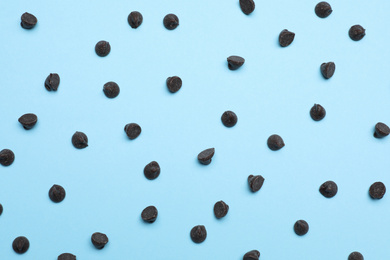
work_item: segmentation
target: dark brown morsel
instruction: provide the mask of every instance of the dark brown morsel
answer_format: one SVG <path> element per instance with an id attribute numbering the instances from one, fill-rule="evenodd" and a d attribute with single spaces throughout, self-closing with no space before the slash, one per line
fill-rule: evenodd
<path id="1" fill-rule="evenodd" d="M 60 255 L 59 255 L 57 259 L 58 260 L 76 260 L 76 256 L 72 254 L 68 253 L 64 253 Z"/>
<path id="2" fill-rule="evenodd" d="M 319 104 L 313 104 L 315 105 L 311 108 L 310 113 L 311 118 L 315 121 L 319 121 L 323 119 L 324 118 L 326 114 L 326 110 Z"/>
<path id="3" fill-rule="evenodd" d="M 362 39 L 366 34 L 365 33 L 365 29 L 360 25 L 355 25 L 351 27 L 349 31 L 349 37 L 354 41 L 358 41 Z"/>
<path id="4" fill-rule="evenodd" d="M 91 239 L 92 243 L 96 249 L 103 249 L 104 247 L 108 242 L 109 241 L 107 235 L 99 232 L 96 232 L 92 234 Z"/>
<path id="5" fill-rule="evenodd" d="M 32 113 L 22 115 L 18 120 L 19 122 L 23 127 L 24 129 L 28 130 L 33 128 L 37 122 L 38 119 L 36 115 Z"/>
<path id="6" fill-rule="evenodd" d="M 243 260 L 259 260 L 260 254 L 261 253 L 257 250 L 253 250 L 248 252 L 244 255 Z"/>
<path id="7" fill-rule="evenodd" d="M 148 223 L 152 223 L 156 221 L 158 215 L 158 211 L 156 207 L 154 206 L 148 206 L 142 211 L 141 216 L 142 220 Z"/>
<path id="8" fill-rule="evenodd" d="M 125 125 L 124 130 L 129 139 L 132 140 L 136 139 L 141 133 L 142 129 L 141 128 L 138 124 L 134 123 L 130 123 Z"/>
<path id="9" fill-rule="evenodd" d="M 255 2 L 252 0 L 241 0 L 239 1 L 240 7 L 241 9 L 244 14 L 248 15 L 252 13 L 255 9 Z"/>
<path id="10" fill-rule="evenodd" d="M 293 41 L 295 37 L 295 33 L 291 32 L 286 29 L 282 30 L 279 36 L 279 43 L 281 47 L 286 47 L 290 45 Z"/>
<path id="11" fill-rule="evenodd" d="M 353 252 L 349 255 L 348 260 L 364 260 L 364 259 L 363 255 L 359 252 L 355 252 L 357 251 Z"/>
<path id="12" fill-rule="evenodd" d="M 226 216 L 228 212 L 229 208 L 229 207 L 225 202 L 221 200 L 221 201 L 216 202 L 214 206 L 214 214 L 217 219 L 220 219 Z"/>
<path id="13" fill-rule="evenodd" d="M 82 132 L 80 132 L 76 131 L 72 137 L 72 144 L 73 144 L 75 148 L 80 149 L 86 148 L 88 145 L 88 139 L 86 135 Z"/>
<path id="14" fill-rule="evenodd" d="M 263 184 L 265 180 L 261 175 L 249 175 L 248 177 L 248 181 L 249 187 L 252 192 L 256 192 L 260 190 L 263 185 Z"/>
<path id="15" fill-rule="evenodd" d="M 269 137 L 267 141 L 267 144 L 269 148 L 270 149 L 274 151 L 275 151 L 279 150 L 285 146 L 285 144 L 282 138 L 278 135 L 274 134 Z"/>
<path id="16" fill-rule="evenodd" d="M 332 181 L 326 181 L 320 186 L 319 191 L 323 196 L 327 198 L 331 198 L 335 196 L 336 195 L 338 191 L 338 187 L 336 183 Z"/>
<path id="17" fill-rule="evenodd" d="M 329 62 L 325 63 L 322 63 L 320 67 L 321 74 L 322 74 L 325 79 L 329 79 L 330 78 L 334 75 L 335 69 L 335 63 L 333 62 Z"/>
<path id="18" fill-rule="evenodd" d="M 196 243 L 201 243 L 205 240 L 207 236 L 207 232 L 205 228 L 206 227 L 202 225 L 198 225 L 194 227 L 193 227 L 190 233 L 190 236 L 193 242 Z"/>
<path id="19" fill-rule="evenodd" d="M 104 84 L 103 89 L 103 91 L 106 97 L 110 98 L 114 98 L 118 96 L 120 92 L 120 89 L 117 83 L 111 81 Z"/>
<path id="20" fill-rule="evenodd" d="M 22 236 L 18 236 L 20 237 L 15 238 L 12 244 L 13 249 L 16 253 L 20 254 L 24 254 L 28 250 L 30 245 L 29 241 L 26 237 Z"/>
<path id="21" fill-rule="evenodd" d="M 179 21 L 178 17 L 174 14 L 168 14 L 164 17 L 163 22 L 163 23 L 166 29 L 171 30 L 172 30 L 176 29 L 179 25 Z"/>
<path id="22" fill-rule="evenodd" d="M 144 174 L 147 179 L 152 180 L 156 179 L 160 174 L 161 169 L 160 168 L 159 164 L 155 161 L 152 161 L 144 167 Z"/>
<path id="23" fill-rule="evenodd" d="M 13 151 L 12 151 L 8 149 L 4 149 L 0 151 L 0 164 L 3 166 L 9 166 L 13 163 L 15 159 L 15 155 L 14 155 Z"/>
<path id="24" fill-rule="evenodd" d="M 0 215 L 2 215 L 3 211 L 3 207 L 1 203 L 0 205 Z"/>
<path id="25" fill-rule="evenodd" d="M 111 47 L 109 43 L 110 42 L 104 41 L 99 41 L 95 46 L 95 51 L 98 56 L 103 57 L 107 56 L 110 52 L 111 51 Z"/>
<path id="26" fill-rule="evenodd" d="M 325 18 L 329 16 L 332 12 L 333 11 L 329 3 L 325 2 L 319 2 L 315 7 L 315 12 L 317 16 L 321 18 Z"/>
<path id="27" fill-rule="evenodd" d="M 182 82 L 181 78 L 177 76 L 172 76 L 174 77 L 168 77 L 166 81 L 166 84 L 168 89 L 171 93 L 175 93 L 180 90 L 182 86 Z"/>
<path id="28" fill-rule="evenodd" d="M 307 234 L 308 230 L 309 230 L 309 226 L 307 222 L 304 220 L 298 220 L 294 225 L 294 229 L 295 233 L 299 236 L 303 236 L 303 235 Z"/>
<path id="29" fill-rule="evenodd" d="M 234 56 L 229 56 L 227 59 L 228 64 L 228 68 L 231 70 L 236 70 L 242 66 L 244 64 L 245 60 L 245 59 L 239 56 L 235 56 L 233 55 Z"/>
<path id="30" fill-rule="evenodd" d="M 226 111 L 222 114 L 221 119 L 221 120 L 224 126 L 228 127 L 232 127 L 235 126 L 238 120 L 237 115 L 232 111 Z"/>
<path id="31" fill-rule="evenodd" d="M 50 188 L 49 193 L 49 197 L 53 202 L 58 203 L 64 200 L 64 199 L 66 195 L 65 189 L 62 186 L 58 185 L 54 185 Z"/>
<path id="32" fill-rule="evenodd" d="M 137 11 L 132 11 L 128 16 L 128 22 L 130 26 L 134 29 L 138 28 L 142 23 L 143 21 L 143 17 L 141 13 Z"/>
<path id="33" fill-rule="evenodd" d="M 206 165 L 210 164 L 215 153 L 215 149 L 214 148 L 211 148 L 207 149 L 198 154 L 198 160 L 201 164 Z"/>
<path id="34" fill-rule="evenodd" d="M 386 124 L 379 122 L 375 125 L 375 128 L 374 137 L 378 138 L 382 138 L 388 136 L 390 133 L 390 129 Z"/>
<path id="35" fill-rule="evenodd" d="M 57 91 L 60 83 L 60 78 L 58 74 L 56 73 L 50 73 L 47 77 L 45 81 L 45 88 L 49 91 Z"/>
<path id="36" fill-rule="evenodd" d="M 21 17 L 21 24 L 22 28 L 26 29 L 30 29 L 34 28 L 37 23 L 38 20 L 37 19 L 35 16 L 29 13 L 25 12 Z"/>
<path id="37" fill-rule="evenodd" d="M 369 194 L 372 199 L 382 199 L 384 196 L 386 192 L 386 188 L 384 184 L 381 182 L 376 182 L 372 184 L 369 189 Z"/>

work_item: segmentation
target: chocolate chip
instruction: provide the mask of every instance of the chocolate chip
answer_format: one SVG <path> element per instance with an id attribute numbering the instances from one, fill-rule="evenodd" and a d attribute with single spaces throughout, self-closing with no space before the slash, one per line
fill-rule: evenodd
<path id="1" fill-rule="evenodd" d="M 363 255 L 359 252 L 353 252 L 349 255 L 348 260 L 364 260 L 364 259 Z"/>
<path id="2" fill-rule="evenodd" d="M 215 149 L 214 148 L 211 148 L 207 149 L 198 154 L 198 160 L 201 164 L 206 165 L 210 164 L 215 153 Z"/>
<path id="3" fill-rule="evenodd" d="M 279 36 L 279 43 L 281 47 L 286 47 L 290 45 L 293 41 L 295 37 L 295 33 L 291 32 L 286 29 L 282 30 Z"/>
<path id="4" fill-rule="evenodd" d="M 379 122 L 375 125 L 375 128 L 374 137 L 378 138 L 382 138 L 388 136 L 390 133 L 390 129 L 386 124 Z"/>
<path id="5" fill-rule="evenodd" d="M 28 250 L 30 245 L 29 241 L 26 237 L 22 236 L 18 236 L 20 237 L 15 238 L 12 244 L 13 249 L 16 253 L 20 254 L 24 254 Z"/>
<path id="6" fill-rule="evenodd" d="M 335 196 L 336 195 L 338 191 L 338 187 L 336 183 L 332 181 L 326 181 L 320 186 L 319 191 L 323 196 L 327 198 L 331 198 Z"/>
<path id="7" fill-rule="evenodd" d="M 108 242 L 109 241 L 107 235 L 104 234 L 99 232 L 96 232 L 92 234 L 91 239 L 92 243 L 95 247 L 97 249 L 103 249 L 104 247 Z"/>
<path id="8" fill-rule="evenodd" d="M 223 217 L 227 215 L 229 208 L 229 207 L 225 202 L 221 200 L 221 201 L 216 202 L 214 206 L 214 214 L 217 219 L 223 218 Z"/>
<path id="9" fill-rule="evenodd" d="M 34 28 L 37 23 L 37 18 L 33 15 L 29 13 L 25 12 L 21 17 L 21 24 L 22 28 L 26 29 L 30 29 Z"/>
<path id="10" fill-rule="evenodd" d="M 241 9 L 244 14 L 248 15 L 252 13 L 254 11 L 255 7 L 255 2 L 252 0 L 241 0 L 239 1 L 240 7 Z"/>
<path id="11" fill-rule="evenodd" d="M 182 82 L 181 78 L 177 76 L 172 76 L 174 77 L 168 77 L 166 81 L 166 86 L 167 84 L 168 89 L 171 93 L 175 93 L 180 90 L 180 89 L 182 86 Z"/>
<path id="12" fill-rule="evenodd" d="M 248 252 L 244 255 L 243 260 L 259 260 L 260 254 L 261 253 L 257 250 L 253 250 Z"/>
<path id="13" fill-rule="evenodd" d="M 49 91 L 57 91 L 60 83 L 60 78 L 58 74 L 56 73 L 50 73 L 47 77 L 45 81 L 45 88 Z"/>
<path id="14" fill-rule="evenodd" d="M 68 253 L 64 253 L 60 255 L 59 255 L 57 259 L 58 260 L 76 260 L 76 256 L 72 254 Z"/>
<path id="15" fill-rule="evenodd" d="M 329 3 L 325 2 L 321 2 L 316 5 L 315 10 L 316 15 L 321 18 L 325 18 L 329 16 L 332 12 L 332 9 Z"/>
<path id="16" fill-rule="evenodd" d="M 236 70 L 242 66 L 244 64 L 245 60 L 245 59 L 239 56 L 229 56 L 227 59 L 228 64 L 228 68 L 231 70 Z"/>
<path id="17" fill-rule="evenodd" d="M 333 62 L 328 62 L 326 63 L 322 63 L 320 67 L 320 70 L 324 78 L 327 79 L 331 78 L 334 74 L 335 70 L 335 63 Z"/>
<path id="18" fill-rule="evenodd" d="M 58 203 L 64 200 L 64 199 L 66 195 L 65 189 L 62 186 L 58 185 L 54 185 L 50 188 L 49 193 L 49 197 L 53 202 Z"/>
<path id="19" fill-rule="evenodd" d="M 207 232 L 205 228 L 206 227 L 202 225 L 198 225 L 193 227 L 190 233 L 190 236 L 193 242 L 196 243 L 201 243 L 205 240 L 207 236 Z"/>
<path id="20" fill-rule="evenodd" d="M 118 96 L 120 92 L 120 89 L 117 83 L 113 82 L 107 82 L 103 87 L 103 91 L 106 96 L 106 97 L 110 98 L 114 98 Z"/>
<path id="21" fill-rule="evenodd" d="M 32 113 L 27 113 L 29 114 L 25 114 L 18 119 L 18 120 L 22 125 L 24 129 L 28 130 L 33 128 L 37 122 L 38 119 L 36 115 Z"/>
<path id="22" fill-rule="evenodd" d="M 257 176 L 251 175 L 248 176 L 248 181 L 249 187 L 252 192 L 256 192 L 260 190 L 263 185 L 265 179 L 260 175 L 255 175 Z"/>
<path id="23" fill-rule="evenodd" d="M 221 117 L 221 120 L 225 127 L 231 127 L 235 126 L 238 120 L 237 116 L 234 112 L 230 111 L 225 111 Z"/>
<path id="24" fill-rule="evenodd" d="M 307 234 L 308 230 L 309 230 L 309 226 L 307 222 L 304 220 L 298 220 L 294 225 L 294 229 L 295 233 L 299 236 L 303 236 L 303 235 Z"/>
<path id="25" fill-rule="evenodd" d="M 142 23 L 143 21 L 143 17 L 141 13 L 137 11 L 132 11 L 128 16 L 128 22 L 130 26 L 134 29 L 138 28 Z"/>
<path id="26" fill-rule="evenodd" d="M 179 21 L 178 17 L 174 14 L 168 14 L 164 17 L 163 22 L 163 23 L 166 29 L 171 30 L 172 30 L 176 29 L 179 25 Z"/>
<path id="27" fill-rule="evenodd" d="M 80 149 L 86 148 L 88 145 L 88 139 L 86 135 L 82 132 L 80 132 L 76 131 L 72 137 L 72 144 L 73 144 L 75 148 Z"/>
<path id="28" fill-rule="evenodd" d="M 135 123 L 125 124 L 124 130 L 129 139 L 132 140 L 136 139 L 141 133 L 141 127 L 137 124 Z"/>
<path id="29" fill-rule="evenodd" d="M 156 179 L 160 174 L 160 168 L 159 164 L 155 161 L 152 161 L 144 167 L 144 174 L 147 179 L 152 180 Z"/>
<path id="30" fill-rule="evenodd" d="M 276 151 L 284 147 L 285 145 L 285 144 L 282 138 L 278 135 L 274 134 L 269 137 L 267 141 L 268 148 L 274 151 Z"/>
<path id="31" fill-rule="evenodd" d="M 358 41 L 362 39 L 365 35 L 365 30 L 362 26 L 358 25 L 355 25 L 351 27 L 349 31 L 349 37 L 354 41 Z"/>
<path id="32" fill-rule="evenodd" d="M 105 41 L 100 41 L 96 44 L 95 48 L 95 51 L 98 56 L 103 57 L 107 56 L 110 52 L 111 48 L 109 42 Z"/>
<path id="33" fill-rule="evenodd" d="M 315 121 L 319 121 L 323 119 L 324 118 L 326 114 L 326 110 L 319 104 L 313 104 L 315 105 L 311 108 L 310 113 L 311 118 Z"/>
<path id="34" fill-rule="evenodd" d="M 148 223 L 152 223 L 156 221 L 158 215 L 158 211 L 156 207 L 154 206 L 148 206 L 142 211 L 141 216 L 142 220 Z"/>
<path id="35" fill-rule="evenodd" d="M 384 184 L 381 182 L 374 182 L 370 187 L 369 191 L 369 195 L 370 195 L 372 199 L 382 199 L 386 192 L 386 188 Z"/>
<path id="36" fill-rule="evenodd" d="M 14 162 L 15 156 L 13 152 L 11 150 L 7 149 L 4 149 L 0 151 L 0 164 L 4 166 L 9 166 Z"/>
<path id="37" fill-rule="evenodd" d="M 3 207 L 1 203 L 0 205 L 0 215 L 2 215 L 3 211 Z"/>

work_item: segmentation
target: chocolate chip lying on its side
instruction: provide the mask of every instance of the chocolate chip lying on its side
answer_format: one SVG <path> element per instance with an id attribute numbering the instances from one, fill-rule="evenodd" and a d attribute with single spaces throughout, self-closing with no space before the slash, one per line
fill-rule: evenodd
<path id="1" fill-rule="evenodd" d="M 315 121 L 319 121 L 323 119 L 326 115 L 326 110 L 319 104 L 313 104 L 315 105 L 311 108 L 310 113 L 311 118 Z"/>
<path id="2" fill-rule="evenodd" d="M 385 183 L 380 182 L 376 182 L 372 184 L 369 189 L 369 195 L 370 195 L 372 199 L 382 199 L 384 196 L 386 192 L 386 188 L 384 184 Z"/>
<path id="3" fill-rule="evenodd" d="M 60 255 L 59 255 L 57 259 L 58 260 L 76 260 L 76 256 L 72 254 L 68 253 L 64 253 Z"/>
<path id="4" fill-rule="evenodd" d="M 255 9 L 255 2 L 252 0 L 241 0 L 239 1 L 240 7 L 241 9 L 244 14 L 248 15 L 252 13 Z"/>
<path id="5" fill-rule="evenodd" d="M 207 149 L 198 154 L 198 160 L 201 164 L 206 165 L 210 164 L 215 153 L 215 149 L 214 148 L 211 148 Z"/>
<path id="6" fill-rule="evenodd" d="M 233 55 L 234 56 L 229 56 L 227 59 L 228 64 L 228 68 L 231 70 L 236 70 L 242 66 L 244 64 L 245 60 L 245 59 L 239 56 L 235 56 Z"/>
<path id="7" fill-rule="evenodd" d="M 348 256 L 348 260 L 364 260 L 364 259 L 363 255 L 359 252 L 355 252 L 357 251 L 353 252 Z"/>
<path id="8" fill-rule="evenodd" d="M 321 18 L 325 18 L 329 16 L 332 12 L 333 11 L 329 3 L 325 2 L 319 2 L 315 7 L 315 12 L 317 16 Z"/>
<path id="9" fill-rule="evenodd" d="M 365 29 L 360 25 L 355 25 L 351 27 L 349 31 L 349 37 L 354 41 L 358 41 L 362 39 L 366 34 L 365 33 Z"/>
<path id="10" fill-rule="evenodd" d="M 92 234 L 91 239 L 92 243 L 96 249 L 103 249 L 104 247 L 108 242 L 109 241 L 107 235 L 99 232 L 96 232 Z"/>
<path id="11" fill-rule="evenodd" d="M 190 233 L 190 236 L 193 242 L 196 243 L 200 243 L 204 242 L 207 236 L 207 232 L 205 226 L 201 225 L 198 225 L 193 227 Z"/>
<path id="12" fill-rule="evenodd" d="M 28 250 L 30 245 L 29 241 L 26 237 L 22 236 L 18 236 L 20 237 L 15 238 L 12 244 L 13 249 L 16 253 L 20 254 L 24 254 Z"/>
<path id="13" fill-rule="evenodd" d="M 281 47 L 286 47 L 290 45 L 293 41 L 295 37 L 295 33 L 291 32 L 286 29 L 282 30 L 279 36 L 279 43 Z"/>
<path id="14" fill-rule="evenodd" d="M 142 211 L 141 216 L 142 220 L 148 223 L 152 223 L 156 221 L 158 215 L 158 211 L 156 207 L 154 206 L 148 206 Z"/>
<path id="15" fill-rule="evenodd" d="M 120 89 L 117 83 L 111 81 L 104 84 L 103 89 L 103 91 L 106 97 L 110 98 L 114 98 L 118 96 L 120 92 Z"/>
<path id="16" fill-rule="evenodd" d="M 257 250 L 253 250 L 248 252 L 244 255 L 243 260 L 259 260 L 260 254 L 261 253 Z"/>
<path id="17" fill-rule="evenodd" d="M 104 41 L 99 41 L 95 46 L 95 51 L 98 56 L 103 57 L 107 56 L 110 52 L 111 51 L 111 47 L 109 43 L 110 42 Z"/>
<path id="18" fill-rule="evenodd" d="M 214 206 L 214 214 L 217 219 L 220 219 L 226 216 L 228 212 L 229 208 L 229 207 L 225 202 L 221 200 L 221 201 L 216 202 Z"/>
<path id="19" fill-rule="evenodd" d="M 309 230 L 309 226 L 307 222 L 304 220 L 298 220 L 294 225 L 294 229 L 295 233 L 299 236 L 303 236 L 303 235 L 307 234 L 308 230 Z"/>
<path id="20" fill-rule="evenodd" d="M 260 190 L 263 185 L 265 179 L 260 175 L 249 175 L 248 177 L 248 181 L 249 187 L 252 192 L 256 192 Z"/>
<path id="21" fill-rule="evenodd" d="M 56 73 L 50 73 L 47 77 L 45 81 L 45 88 L 49 91 L 57 91 L 60 83 L 60 78 L 58 74 Z"/>
<path id="22" fill-rule="evenodd" d="M 80 132 L 76 131 L 72 137 L 72 144 L 73 144 L 75 148 L 80 149 L 86 148 L 88 145 L 88 139 L 86 135 L 82 132 Z"/>
<path id="23" fill-rule="evenodd" d="M 167 77 L 166 84 L 168 89 L 171 93 L 175 93 L 181 89 L 182 85 L 182 81 L 180 77 L 177 76 Z"/>
<path id="24" fill-rule="evenodd" d="M 21 17 L 21 24 L 22 28 L 26 29 L 30 29 L 34 28 L 37 23 L 38 20 L 37 19 L 34 15 L 27 12 L 25 12 Z"/>
<path id="25" fill-rule="evenodd" d="M 152 161 L 144 167 L 144 174 L 147 179 L 152 180 L 156 179 L 160 174 L 161 169 L 160 168 L 159 164 L 155 161 Z"/>
<path id="26" fill-rule="evenodd" d="M 388 136 L 390 133 L 390 129 L 386 124 L 379 122 L 375 125 L 375 128 L 374 137 L 378 138 L 382 138 Z"/>
<path id="27" fill-rule="evenodd" d="M 178 17 L 174 14 L 168 14 L 164 17 L 163 22 L 163 23 L 166 29 L 171 30 L 172 30 L 176 29 L 179 25 L 179 21 Z"/>
<path id="28" fill-rule="evenodd" d="M 136 139 L 141 133 L 142 129 L 141 128 L 138 124 L 134 123 L 130 123 L 125 125 L 124 130 L 129 139 L 132 140 Z"/>
<path id="29" fill-rule="evenodd" d="M 28 130 L 33 128 L 37 122 L 38 119 L 36 115 L 32 113 L 29 113 L 22 115 L 18 120 L 21 125 L 22 125 L 24 129 Z"/>
<path id="30" fill-rule="evenodd" d="M 328 62 L 326 63 L 322 63 L 320 67 L 321 74 L 322 74 L 325 79 L 329 79 L 334 75 L 335 69 L 335 63 L 333 62 Z"/>
<path id="31" fill-rule="evenodd" d="M 274 151 L 275 151 L 279 150 L 285 146 L 285 144 L 282 138 L 278 135 L 274 134 L 269 137 L 267 141 L 267 144 L 269 148 L 270 149 Z"/>
<path id="32" fill-rule="evenodd" d="M 137 11 L 132 11 L 128 16 L 128 22 L 131 27 L 131 28 L 135 29 L 139 27 L 142 23 L 143 21 L 143 17 L 141 13 Z"/>
<path id="33" fill-rule="evenodd" d="M 338 191 L 338 187 L 336 183 L 332 181 L 326 181 L 320 186 L 319 191 L 323 196 L 327 198 L 331 198 L 335 196 L 336 195 Z"/>
<path id="34" fill-rule="evenodd" d="M 52 186 L 49 191 L 49 197 L 53 202 L 58 203 L 64 200 L 64 199 L 66 195 L 65 189 L 61 186 L 56 184 Z"/>
<path id="35" fill-rule="evenodd" d="M 232 127 L 235 126 L 238 120 L 237 115 L 232 111 L 226 111 L 222 114 L 221 119 L 221 120 L 224 126 L 228 127 Z"/>
<path id="36" fill-rule="evenodd" d="M 14 161 L 15 157 L 14 152 L 8 149 L 4 149 L 0 151 L 0 164 L 3 166 L 10 166 Z"/>

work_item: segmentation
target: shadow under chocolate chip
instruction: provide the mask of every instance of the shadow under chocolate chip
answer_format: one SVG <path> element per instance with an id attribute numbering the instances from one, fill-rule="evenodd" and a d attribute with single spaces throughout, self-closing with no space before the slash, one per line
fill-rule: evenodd
<path id="1" fill-rule="evenodd" d="M 319 104 L 313 104 L 315 105 L 311 108 L 310 113 L 311 118 L 315 121 L 321 121 L 326 115 L 326 110 Z"/>
<path id="2" fill-rule="evenodd" d="M 227 59 L 228 64 L 228 68 L 231 70 L 236 70 L 242 66 L 245 62 L 245 59 L 239 56 L 236 56 L 232 55 L 234 56 L 229 56 Z"/>
<path id="3" fill-rule="evenodd" d="M 132 11 L 128 16 L 128 22 L 131 27 L 131 28 L 135 29 L 139 27 L 142 23 L 143 21 L 143 17 L 141 13 L 137 11 Z"/>
<path id="4" fill-rule="evenodd" d="M 298 236 L 302 236 L 308 233 L 309 229 L 309 227 L 308 223 L 304 220 L 298 220 L 294 225 L 294 231 Z"/>
<path id="5" fill-rule="evenodd" d="M 58 74 L 56 73 L 50 73 L 47 77 L 44 84 L 45 88 L 49 91 L 57 91 L 60 83 L 60 78 Z"/>
<path id="6" fill-rule="evenodd" d="M 13 249 L 16 253 L 21 254 L 23 254 L 27 252 L 29 248 L 30 244 L 28 239 L 27 238 L 23 236 L 18 236 L 20 237 L 15 238 L 12 244 Z"/>
<path id="7" fill-rule="evenodd" d="M 148 223 L 152 223 L 156 221 L 158 215 L 158 211 L 156 207 L 154 206 L 148 206 L 143 211 L 142 210 L 141 217 L 143 221 Z"/>
<path id="8" fill-rule="evenodd" d="M 95 248 L 98 249 L 103 249 L 105 246 L 109 241 L 107 235 L 99 232 L 94 232 L 91 237 L 91 241 Z"/>
<path id="9" fill-rule="evenodd" d="M 76 260 L 76 256 L 70 253 L 64 253 L 60 255 L 59 255 L 57 259 L 58 260 Z"/>
<path id="10" fill-rule="evenodd" d="M 111 51 L 111 47 L 109 43 L 110 42 L 104 41 L 99 41 L 95 46 L 95 51 L 98 56 L 103 57 L 107 56 L 110 52 Z"/>
<path id="11" fill-rule="evenodd" d="M 178 17 L 174 14 L 168 14 L 164 17 L 163 22 L 163 23 L 166 29 L 171 30 L 172 30 L 176 29 L 179 25 L 179 21 Z"/>
<path id="12" fill-rule="evenodd" d="M 338 191 L 338 187 L 336 183 L 332 181 L 326 181 L 320 186 L 319 191 L 323 196 L 327 198 L 331 198 L 335 196 L 336 195 Z"/>
<path id="13" fill-rule="evenodd" d="M 160 168 L 159 164 L 155 161 L 152 161 L 144 167 L 144 174 L 147 179 L 152 180 L 156 179 L 160 174 L 161 169 Z"/>
<path id="14" fill-rule="evenodd" d="M 278 135 L 274 134 L 275 135 L 272 135 L 268 138 L 267 143 L 268 147 L 273 151 L 275 151 L 279 150 L 285 146 L 285 144 L 282 138 Z"/>
<path id="15" fill-rule="evenodd" d="M 61 186 L 56 184 L 52 186 L 49 191 L 49 197 L 53 202 L 58 203 L 63 201 L 66 195 L 65 189 Z"/>
<path id="16" fill-rule="evenodd" d="M 386 188 L 384 184 L 385 183 L 380 182 L 376 182 L 372 184 L 369 189 L 369 194 L 372 199 L 382 199 L 384 196 L 386 192 Z"/>
<path id="17" fill-rule="evenodd" d="M 204 225 L 197 225 L 191 229 L 190 236 L 193 242 L 196 243 L 200 243 L 204 242 L 207 237 L 207 233 L 206 229 Z"/>
<path id="18" fill-rule="evenodd" d="M 295 33 L 291 32 L 286 29 L 283 29 L 279 35 L 279 43 L 281 47 L 286 47 L 290 45 L 293 41 L 295 37 Z"/>
<path id="19" fill-rule="evenodd" d="M 199 153 L 197 158 L 200 163 L 204 165 L 208 165 L 210 164 L 215 153 L 215 149 L 213 148 L 209 148 Z"/>
<path id="20" fill-rule="evenodd" d="M 21 17 L 21 24 L 22 28 L 26 29 L 30 29 L 34 28 L 37 23 L 38 20 L 37 19 L 34 15 L 27 12 L 25 12 Z"/>
<path id="21" fill-rule="evenodd" d="M 243 260 L 259 260 L 260 254 L 261 253 L 257 250 L 252 250 L 248 252 L 244 255 Z"/>
<path id="22" fill-rule="evenodd" d="M 22 115 L 18 120 L 21 125 L 22 125 L 24 129 L 29 130 L 33 128 L 37 122 L 38 119 L 36 115 L 32 113 L 29 113 Z"/>
<path id="23" fill-rule="evenodd" d="M 15 158 L 15 156 L 12 150 L 8 149 L 4 149 L 0 151 L 0 164 L 3 166 L 9 166 L 14 162 Z"/>
<path id="24" fill-rule="evenodd" d="M 255 9 L 255 2 L 252 0 L 239 0 L 240 7 L 243 13 L 247 15 L 251 14 Z"/>
<path id="25" fill-rule="evenodd" d="M 82 149 L 88 147 L 88 139 L 86 135 L 82 132 L 76 131 L 72 137 L 72 140 L 71 140 L 74 147 L 78 149 Z"/>
<path id="26" fill-rule="evenodd" d="M 382 138 L 388 136 L 390 133 L 390 129 L 386 124 L 379 122 L 375 125 L 374 137 L 378 138 Z"/>

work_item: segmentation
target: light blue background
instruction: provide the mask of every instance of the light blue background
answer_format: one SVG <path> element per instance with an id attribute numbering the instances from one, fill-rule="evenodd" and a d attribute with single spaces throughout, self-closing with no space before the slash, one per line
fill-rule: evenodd
<path id="1" fill-rule="evenodd" d="M 387 193 L 381 201 L 372 201 L 368 195 L 369 185 L 378 180 L 390 185 L 389 138 L 380 140 L 373 138 L 373 126 L 380 121 L 390 124 L 389 41 L 389 1 L 331 1 L 333 12 L 327 19 L 320 19 L 313 12 L 318 1 L 256 1 L 256 10 L 249 16 L 242 14 L 237 0 L 93 1 L 59 1 L 16 0 L 1 2 L 0 95 L 1 122 L 0 133 L 0 149 L 9 148 L 15 152 L 16 158 L 12 167 L 0 167 L 0 201 L 5 208 L 0 220 L 0 259 L 54 259 L 63 252 L 73 253 L 80 259 L 240 259 L 248 250 L 259 249 L 262 260 L 285 259 L 346 260 L 350 252 L 358 250 L 369 260 L 388 259 L 390 252 L 390 200 Z M 204 244 L 194 244 L 189 237 L 190 229 L 197 224 L 206 225 L 208 236 Z M 317 190 L 327 180 L 334 180 L 340 188 L 334 199 L 324 199 Z M 13 239 L 20 235 L 29 237 L 30 250 L 22 256 L 14 253 L 11 246 Z M 148 181 L 143 174 L 143 167 L 152 160 L 158 161 L 162 169 L 159 179 Z M 68 194 L 62 203 L 54 204 L 48 199 L 48 190 L 54 184 L 61 184 Z M 33 131 L 25 131 L 16 119 L 28 112 L 37 113 L 39 120 Z M 254 195 L 249 191 L 247 181 L 248 174 L 262 174 L 266 180 L 262 189 Z M 155 224 L 143 224 L 140 212 L 148 205 L 155 205 L 160 212 Z M 76 150 L 70 140 L 74 131 L 84 131 L 89 137 L 89 148 Z M 100 251 L 93 248 L 89 237 L 96 231 L 107 233 L 110 243 Z M 196 158 L 199 151 L 214 146 L 217 152 L 210 166 L 199 165 Z M 108 80 L 118 82 L 121 94 L 113 101 L 105 97 L 101 89 Z M 20 15 L 26 11 L 36 15 L 39 24 L 31 31 L 20 28 Z M 266 145 L 267 137 L 275 133 L 282 136 L 287 146 L 277 152 L 270 151 Z M 57 93 L 45 91 L 44 80 L 53 71 L 61 76 L 61 83 Z M 183 81 L 183 88 L 176 94 L 168 93 L 165 84 L 166 77 L 179 75 Z M 278 47 L 278 35 L 285 28 L 297 33 L 294 42 L 287 48 Z M 122 128 L 131 121 L 142 125 L 142 135 L 130 142 Z M 238 116 L 238 124 L 230 130 L 221 124 L 220 117 L 225 110 L 233 110 Z M 313 122 L 308 112 L 315 102 L 326 107 L 327 115 L 322 122 Z M 324 80 L 319 72 L 320 63 L 335 61 L 337 71 L 331 80 Z M 365 38 L 357 43 L 348 38 L 348 29 L 357 23 L 367 29 Z M 231 207 L 225 219 L 217 220 L 213 214 L 213 204 L 222 199 Z M 165 30 L 161 21 L 167 13 L 176 13 L 181 25 L 174 31 Z M 246 59 L 244 66 L 238 71 L 227 70 L 226 57 L 238 54 Z M 136 31 L 127 24 L 127 15 L 136 9 L 143 14 L 144 22 Z M 112 49 L 108 57 L 99 58 L 93 48 L 100 39 L 109 41 Z M 302 238 L 294 234 L 293 225 L 298 218 L 308 220 L 310 232 Z"/>

